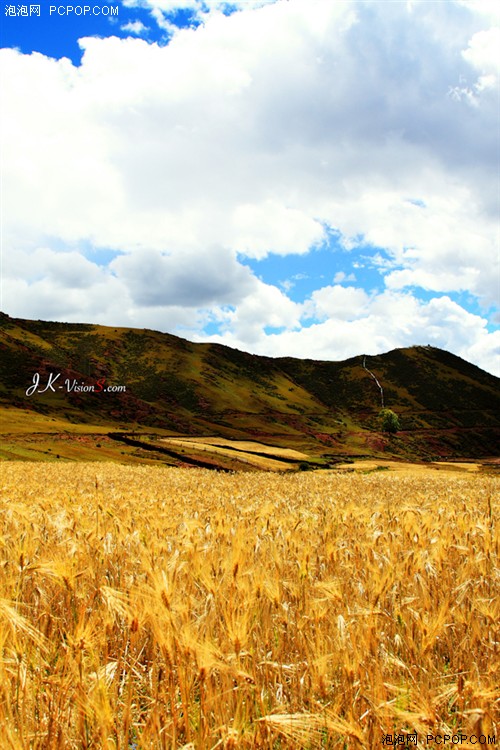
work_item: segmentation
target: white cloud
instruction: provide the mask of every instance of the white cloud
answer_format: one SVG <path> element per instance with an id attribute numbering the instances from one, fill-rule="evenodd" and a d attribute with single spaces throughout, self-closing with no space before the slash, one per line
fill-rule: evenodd
<path id="1" fill-rule="evenodd" d="M 157 9 L 167 12 L 174 12 L 177 10 L 198 9 L 199 5 L 199 0 L 122 0 L 124 6 L 129 7 L 137 7 Z"/>
<path id="2" fill-rule="evenodd" d="M 243 348 L 258 349 L 263 337 L 264 329 L 268 327 L 277 328 L 283 328 L 287 330 L 299 329 L 302 310 L 301 306 L 291 301 L 288 297 L 275 287 L 258 281 L 256 287 L 251 293 L 244 297 L 235 310 L 227 315 L 225 324 L 230 327 L 232 337 L 241 342 L 245 342 Z"/>
<path id="3" fill-rule="evenodd" d="M 121 0 L 126 7 L 136 7 L 149 8 L 154 10 L 158 10 L 166 14 L 172 14 L 178 11 L 188 10 L 195 11 L 197 15 L 230 8 L 239 9 L 243 8 L 248 9 L 254 9 L 278 1 L 276 0 Z"/>
<path id="4" fill-rule="evenodd" d="M 126 288 L 118 281 L 112 277 L 102 279 L 93 283 L 90 287 L 67 286 L 63 289 L 58 281 L 47 275 L 31 282 L 18 278 L 10 280 L 4 285 L 3 300 L 3 309 L 8 310 L 9 314 L 15 317 L 72 322 L 107 323 L 111 325 L 134 325 L 135 314 Z"/>
<path id="5" fill-rule="evenodd" d="M 500 43 L 500 27 L 493 27 L 476 33 L 470 39 L 468 47 L 462 54 L 465 60 L 482 73 L 487 74 L 498 74 L 500 71 L 500 57 L 499 53 Z"/>
<path id="6" fill-rule="evenodd" d="M 480 31 L 473 35 L 466 50 L 462 54 L 465 60 L 471 64 L 480 74 L 474 86 L 475 94 L 480 95 L 484 92 L 491 90 L 495 91 L 498 87 L 500 68 L 500 55 L 498 51 L 500 47 L 500 27 L 494 27 L 487 30 Z"/>
<path id="7" fill-rule="evenodd" d="M 344 281 L 355 281 L 355 277 L 353 273 L 348 274 L 348 275 L 344 272 L 343 271 L 339 271 L 334 275 L 334 279 L 333 279 L 335 284 L 339 284 Z"/>
<path id="8" fill-rule="evenodd" d="M 133 22 L 129 22 L 121 26 L 121 29 L 130 33 L 131 34 L 139 36 L 143 34 L 149 29 L 145 26 L 141 21 L 137 20 Z"/>
<path id="9" fill-rule="evenodd" d="M 447 182 L 436 172 L 433 185 L 430 173 L 427 190 L 425 206 L 415 205 L 383 185 L 367 190 L 360 187 L 357 201 L 338 203 L 336 214 L 346 247 L 354 247 L 357 241 L 356 233 L 360 233 L 367 244 L 385 249 L 390 257 L 384 259 L 376 255 L 374 261 L 380 258 L 380 266 L 386 266 L 387 272 L 385 280 L 388 288 L 401 288 L 414 285 L 430 291 L 447 292 L 468 290 L 482 299 L 485 305 L 498 304 L 498 281 L 500 277 L 498 233 L 498 220 L 488 214 L 487 208 L 479 203 L 477 197 L 463 186 L 457 186 L 450 178 Z M 419 177 L 415 177 L 415 185 L 419 184 Z"/>
<path id="10" fill-rule="evenodd" d="M 458 4 L 462 5 L 474 13 L 484 17 L 486 21 L 492 24 L 500 24 L 500 7 L 497 0 L 458 0 Z"/>
<path id="11" fill-rule="evenodd" d="M 143 250 L 116 258 L 110 264 L 111 269 L 128 290 L 134 303 L 139 307 L 156 307 L 177 305 L 194 308 L 204 308 L 210 305 L 221 304 L 235 304 L 256 287 L 257 281 L 251 274 L 248 268 L 237 263 L 234 254 L 221 247 L 213 247 L 204 253 L 179 253 L 163 254 L 155 250 Z"/>
<path id="12" fill-rule="evenodd" d="M 486 306 L 498 304 L 498 57 L 495 53 L 499 32 L 492 24 L 495 8 L 487 3 L 307 2 L 303 0 L 231 3 L 242 10 L 226 17 L 218 0 L 130 0 L 125 4 L 149 8 L 171 30 L 174 9 L 196 10 L 202 23 L 198 28 L 177 30 L 166 47 L 133 38 L 82 39 L 82 65 L 3 49 L 3 247 L 6 258 L 3 283 L 3 307 L 14 314 L 163 327 L 203 325 L 210 313 L 220 315 L 229 339 L 255 349 L 343 357 L 355 347 L 390 348 L 402 343 L 436 343 L 472 353 L 491 370 L 495 351 L 484 321 L 442 297 L 421 304 L 417 298 L 419 288 L 438 294 L 467 290 Z M 298 305 L 266 278 L 259 282 L 240 261 L 238 253 L 257 260 L 272 254 L 304 256 L 325 239 L 331 228 L 347 250 L 362 243 L 383 250 L 386 293 L 369 298 L 357 273 L 357 288 L 339 285 L 354 279 L 348 270 L 336 273 L 332 286 L 314 291 L 304 306 Z M 83 246 L 123 252 L 103 269 L 81 254 Z M 287 329 L 282 334 L 265 337 L 268 326 Z M 302 325 L 313 312 L 318 322 L 301 329 Z M 130 33 L 142 33 L 137 21 Z"/>
<path id="13" fill-rule="evenodd" d="M 352 287 L 344 287 L 338 284 L 333 286 L 329 286 L 316 290 L 312 294 L 312 305 L 309 309 L 309 315 L 318 319 L 332 318 L 336 320 L 353 320 L 363 316 L 363 311 L 367 305 L 369 299 L 366 293 L 363 289 Z"/>
<path id="14" fill-rule="evenodd" d="M 248 204 L 241 204 L 233 213 L 233 225 L 235 229 L 235 237 L 233 243 L 235 250 L 251 258 L 263 258 L 270 252 L 281 255 L 296 254 L 302 254 L 307 252 L 324 238 L 324 231 L 322 226 L 304 212 L 286 207 L 276 201 L 269 200 L 260 205 Z"/>

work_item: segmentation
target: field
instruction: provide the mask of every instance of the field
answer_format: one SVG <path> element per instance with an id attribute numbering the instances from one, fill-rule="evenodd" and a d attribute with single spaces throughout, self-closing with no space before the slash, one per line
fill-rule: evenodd
<path id="1" fill-rule="evenodd" d="M 240 466 L 247 468 L 252 467 L 272 471 L 283 471 L 296 469 L 301 461 L 307 462 L 311 459 L 308 454 L 293 449 L 276 447 L 253 441 L 233 440 L 221 438 L 195 438 L 189 439 L 173 437 L 161 439 L 161 443 L 176 449 L 191 451 L 192 455 L 204 456 L 206 453 L 214 458 L 236 460 Z"/>
<path id="2" fill-rule="evenodd" d="M 418 732 L 419 746 L 427 735 L 464 735 L 460 747 L 476 747 L 479 736 L 500 736 L 500 665 L 499 478 L 472 471 L 369 472 L 220 473 L 206 470 L 82 463 L 30 463 L 4 462 L 0 486 L 0 720 L 2 747 L 11 750 L 125 750 L 262 748 L 266 750 L 382 747 L 382 736 Z"/>

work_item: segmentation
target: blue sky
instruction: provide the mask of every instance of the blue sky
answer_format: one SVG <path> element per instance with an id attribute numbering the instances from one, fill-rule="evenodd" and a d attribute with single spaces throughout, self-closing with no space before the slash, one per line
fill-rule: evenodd
<path id="1" fill-rule="evenodd" d="M 2 244 L 1 309 L 13 316 L 151 328 L 176 333 L 197 341 L 213 340 L 260 354 L 336 359 L 416 344 L 439 345 L 500 376 L 499 139 L 499 73 L 500 15 L 497 3 L 486 0 L 437 1 L 313 0 L 119 0 L 95 3 L 43 3 L 39 6 L 5 4 L 1 27 L 2 124 Z"/>
<path id="2" fill-rule="evenodd" d="M 36 52 L 55 58 L 67 57 L 76 65 L 81 64 L 82 52 L 78 40 L 85 36 L 107 37 L 113 35 L 123 39 L 132 36 L 141 36 L 152 43 L 167 44 L 171 34 L 159 25 L 147 7 L 127 6 L 121 2 L 106 1 L 97 3 L 67 1 L 63 4 L 55 2 L 41 2 L 39 15 L 35 9 L 35 4 L 25 4 L 29 16 L 19 15 L 22 4 L 12 4 L 16 12 L 9 10 L 9 15 L 5 12 L 12 7 L 10 3 L 4 3 L 4 14 L 1 31 L 1 47 L 16 47 L 25 54 Z M 165 16 L 180 28 L 199 25 L 200 21 L 194 13 L 188 9 L 175 9 Z"/>

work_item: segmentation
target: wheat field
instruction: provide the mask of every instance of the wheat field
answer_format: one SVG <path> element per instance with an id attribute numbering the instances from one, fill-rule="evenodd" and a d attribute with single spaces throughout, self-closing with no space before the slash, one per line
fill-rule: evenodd
<path id="1" fill-rule="evenodd" d="M 229 474 L 198 470 L 131 467 L 103 464 L 53 464 L 3 463 L 0 484 L 0 729 L 2 750 L 117 749 L 121 750 L 264 748 L 380 748 L 385 734 L 472 734 L 489 738 L 500 735 L 499 479 L 483 475 L 339 474 L 324 472 Z"/>

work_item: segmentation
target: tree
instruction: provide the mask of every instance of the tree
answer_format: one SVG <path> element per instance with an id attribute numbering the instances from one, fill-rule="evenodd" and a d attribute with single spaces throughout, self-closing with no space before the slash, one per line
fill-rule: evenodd
<path id="1" fill-rule="evenodd" d="M 388 433 L 395 434 L 400 428 L 400 423 L 397 414 L 390 409 L 384 408 L 379 413 L 379 417 L 381 421 L 381 426 L 383 431 Z"/>

